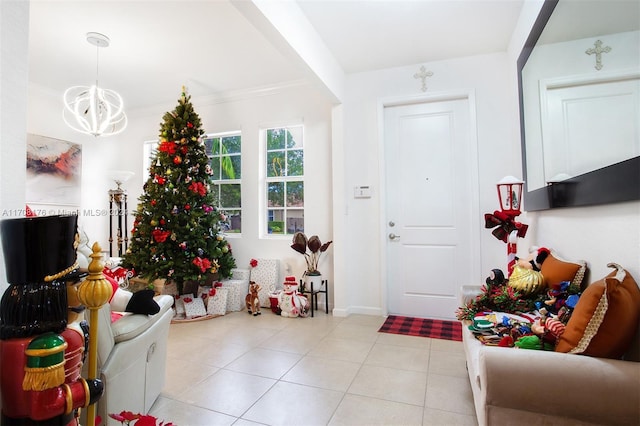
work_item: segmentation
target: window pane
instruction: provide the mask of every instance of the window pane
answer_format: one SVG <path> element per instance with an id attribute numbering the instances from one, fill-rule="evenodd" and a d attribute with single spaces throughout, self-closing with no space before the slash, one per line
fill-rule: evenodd
<path id="1" fill-rule="evenodd" d="M 216 204 L 217 202 L 219 205 L 220 189 L 220 185 L 214 183 L 210 185 L 210 189 L 212 194 Z"/>
<path id="2" fill-rule="evenodd" d="M 207 156 L 211 156 L 213 152 L 213 149 L 214 139 L 210 138 L 206 138 L 208 139 L 204 139 L 205 152 Z"/>
<path id="3" fill-rule="evenodd" d="M 304 232 L 304 219 L 302 210 L 287 210 L 287 233 L 292 234 L 298 232 Z"/>
<path id="4" fill-rule="evenodd" d="M 285 139 L 286 129 L 268 129 L 267 132 L 267 150 L 281 149 L 285 149 Z"/>
<path id="5" fill-rule="evenodd" d="M 227 213 L 227 220 L 226 222 L 228 229 L 226 229 L 226 232 L 233 233 L 241 233 L 241 212 L 238 210 L 228 210 Z"/>
<path id="6" fill-rule="evenodd" d="M 237 208 L 241 207 L 241 184 L 221 184 L 220 187 L 220 207 L 226 210 L 230 208 Z"/>
<path id="7" fill-rule="evenodd" d="M 289 150 L 287 154 L 287 176 L 303 176 L 304 174 L 303 160 L 304 156 L 304 151 L 301 149 L 297 149 L 293 150 Z"/>
<path id="8" fill-rule="evenodd" d="M 287 207 L 304 207 L 304 186 L 303 182 L 289 182 L 287 185 Z"/>
<path id="9" fill-rule="evenodd" d="M 284 234 L 284 212 L 281 210 L 270 210 L 268 213 L 268 234 Z"/>
<path id="10" fill-rule="evenodd" d="M 241 179 L 241 156 L 237 155 L 232 156 L 225 156 L 221 157 L 222 171 L 222 179 Z"/>
<path id="11" fill-rule="evenodd" d="M 287 148 L 302 148 L 302 140 L 303 142 L 302 133 L 302 126 L 293 127 L 287 128 L 288 133 L 287 136 Z"/>
<path id="12" fill-rule="evenodd" d="M 284 207 L 284 182 L 272 182 L 268 184 L 268 207 Z"/>
<path id="13" fill-rule="evenodd" d="M 266 163 L 267 171 L 267 177 L 285 176 L 285 158 L 284 151 L 278 151 L 274 152 L 269 152 L 267 155 L 267 165 Z"/>
<path id="14" fill-rule="evenodd" d="M 221 174 L 221 179 L 234 179 L 238 178 L 235 169 L 232 158 L 231 156 L 220 156 Z M 236 161 L 238 162 L 240 161 L 239 156 Z"/>
<path id="15" fill-rule="evenodd" d="M 212 155 L 219 155 L 220 153 L 220 138 L 213 138 Z"/>
<path id="16" fill-rule="evenodd" d="M 212 172 L 211 179 L 214 180 L 219 180 L 220 178 L 220 157 L 214 157 L 210 159 L 210 161 Z"/>
<path id="17" fill-rule="evenodd" d="M 238 135 L 232 136 L 222 138 L 222 153 L 232 154 L 241 152 L 241 137 Z"/>

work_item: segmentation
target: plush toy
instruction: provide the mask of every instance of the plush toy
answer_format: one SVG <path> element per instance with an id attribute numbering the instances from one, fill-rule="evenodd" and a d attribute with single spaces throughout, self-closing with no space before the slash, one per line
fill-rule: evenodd
<path id="1" fill-rule="evenodd" d="M 261 314 L 260 307 L 259 291 L 261 290 L 261 286 L 253 281 L 251 281 L 249 285 L 249 293 L 245 296 L 245 301 L 248 313 L 256 316 Z"/>
<path id="2" fill-rule="evenodd" d="M 298 283 L 295 277 L 291 276 L 285 278 L 285 282 L 283 284 L 284 290 L 278 294 L 278 304 L 281 311 L 281 316 L 288 317 L 299 317 L 297 316 L 305 317 L 309 315 L 309 306 L 307 298 L 298 291 Z"/>
<path id="3" fill-rule="evenodd" d="M 543 276 L 540 272 L 540 265 L 549 254 L 549 250 L 545 248 L 532 250 L 529 257 L 525 259 L 516 258 L 516 263 L 509 279 L 509 286 L 518 291 L 524 295 L 536 294 L 545 288 L 545 281 Z"/>

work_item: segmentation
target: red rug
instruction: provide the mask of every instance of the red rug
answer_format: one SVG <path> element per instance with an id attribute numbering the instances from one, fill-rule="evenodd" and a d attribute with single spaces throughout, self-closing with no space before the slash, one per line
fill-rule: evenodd
<path id="1" fill-rule="evenodd" d="M 442 320 L 417 318 L 389 315 L 382 327 L 377 331 L 386 333 L 416 336 L 458 341 L 462 341 L 462 326 L 460 322 L 456 321 L 446 321 Z"/>

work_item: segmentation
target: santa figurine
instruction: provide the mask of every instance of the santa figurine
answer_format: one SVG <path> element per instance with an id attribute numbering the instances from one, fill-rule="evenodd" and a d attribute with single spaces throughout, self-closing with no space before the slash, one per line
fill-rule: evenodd
<path id="1" fill-rule="evenodd" d="M 80 376 L 88 345 L 88 330 L 74 286 L 79 282 L 78 264 L 76 259 L 77 237 L 77 215 L 34 217 L 4 220 L 0 224 L 0 235 L 2 242 L 8 287 L 0 301 L 0 389 L 2 398 L 1 425 L 45 425 L 60 426 L 76 424 L 80 408 L 96 402 L 103 394 L 103 383 L 98 379 L 86 380 Z"/>
<path id="2" fill-rule="evenodd" d="M 291 276 L 285 278 L 283 285 L 283 290 L 278 295 L 278 305 L 281 311 L 280 315 L 284 317 L 299 317 L 297 316 L 305 317 L 309 315 L 309 306 L 307 298 L 303 294 L 298 291 L 298 283 L 295 277 Z"/>

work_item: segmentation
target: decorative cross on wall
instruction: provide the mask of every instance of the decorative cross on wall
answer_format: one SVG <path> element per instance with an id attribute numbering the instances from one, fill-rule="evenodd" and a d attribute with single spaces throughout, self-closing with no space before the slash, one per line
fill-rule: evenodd
<path id="1" fill-rule="evenodd" d="M 603 67 L 602 62 L 602 53 L 609 53 L 612 49 L 610 46 L 602 47 L 602 40 L 598 40 L 594 43 L 596 48 L 589 48 L 584 52 L 589 55 L 596 54 L 596 63 L 595 68 L 600 71 Z"/>
<path id="2" fill-rule="evenodd" d="M 421 65 L 419 72 L 415 73 L 413 77 L 416 79 L 421 79 L 422 83 L 422 85 L 421 89 L 424 93 L 427 89 L 426 82 L 426 78 L 429 77 L 433 76 L 433 72 L 431 71 L 426 71 L 425 67 Z"/>

